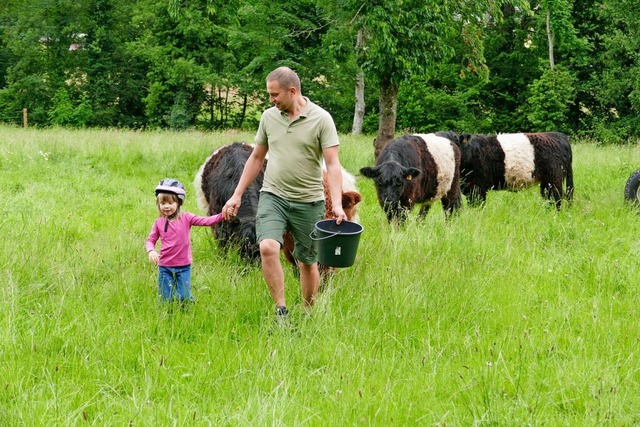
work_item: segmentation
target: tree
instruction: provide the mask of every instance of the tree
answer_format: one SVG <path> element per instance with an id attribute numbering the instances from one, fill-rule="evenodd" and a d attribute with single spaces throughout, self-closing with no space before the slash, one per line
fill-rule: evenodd
<path id="1" fill-rule="evenodd" d="M 503 21 L 487 28 L 485 47 L 490 78 L 481 91 L 485 109 L 492 118 L 494 132 L 512 132 L 561 129 L 568 131 L 572 128 L 568 123 L 575 114 L 575 98 L 578 93 L 575 68 L 588 64 L 590 46 L 585 38 L 579 36 L 574 26 L 572 0 L 544 0 L 530 2 L 531 10 L 508 6 L 503 7 Z M 557 73 L 549 71 L 559 63 L 563 68 Z M 563 83 L 557 86 L 549 83 L 554 82 Z"/>
<path id="2" fill-rule="evenodd" d="M 82 74 L 77 71 L 82 67 L 69 51 L 75 35 L 86 22 L 87 16 L 85 2 L 68 0 L 39 0 L 31 2 L 10 2 L 5 4 L 6 12 L 11 14 L 11 18 L 6 23 L 3 34 L 6 49 L 14 60 L 7 69 L 5 86 L 0 93 L 2 104 L 1 117 L 7 121 L 20 123 L 23 107 L 29 110 L 29 123 L 46 126 L 49 122 L 48 110 L 55 105 L 54 94 L 64 88 L 71 99 L 80 99 L 80 90 L 76 83 Z"/>
<path id="3" fill-rule="evenodd" d="M 146 75 L 149 66 L 143 61 L 138 61 L 136 53 L 128 48 L 127 41 L 135 39 L 137 30 L 130 25 L 132 9 L 131 1 L 123 0 L 89 0 L 87 6 L 89 18 L 85 28 L 86 33 L 80 33 L 77 48 L 73 53 L 87 61 L 83 71 L 86 75 L 84 97 L 89 100 L 93 114 L 91 122 L 92 126 L 111 127 L 117 126 L 134 127 L 143 127 L 147 123 L 143 102 L 148 84 Z"/>
<path id="4" fill-rule="evenodd" d="M 358 58 L 358 63 L 362 68 L 366 77 L 375 79 L 379 85 L 379 120 L 378 133 L 375 143 L 375 151 L 376 157 L 388 140 L 395 136 L 398 95 L 400 85 L 412 76 L 427 74 L 438 65 L 453 57 L 455 52 L 451 45 L 446 43 L 455 33 L 456 29 L 461 30 L 458 34 L 466 43 L 466 66 L 473 72 L 479 71 L 484 61 L 480 32 L 489 20 L 498 20 L 501 15 L 500 5 L 508 1 L 499 2 L 489 1 L 462 2 L 420 1 L 411 0 L 398 3 L 377 1 L 364 3 L 352 1 L 335 3 L 327 7 L 334 12 L 341 11 L 340 18 L 344 24 L 349 21 L 351 31 L 362 31 L 364 36 L 362 54 Z"/>
<path id="5" fill-rule="evenodd" d="M 544 131 L 555 130 L 569 132 L 567 116 L 575 96 L 575 82 L 572 74 L 562 66 L 558 66 L 545 70 L 540 78 L 533 82 L 529 91 L 530 95 L 527 104 L 527 118 L 532 125 L 531 131 Z"/>
<path id="6" fill-rule="evenodd" d="M 596 134 L 603 140 L 608 140 L 616 142 L 623 142 L 633 137 L 640 137 L 640 53 L 640 12 L 637 7 L 637 2 L 629 0 L 616 1 L 604 0 L 600 10 L 601 16 L 606 25 L 606 30 L 602 36 L 602 50 L 598 58 L 602 67 L 595 76 L 597 98 L 599 102 L 600 120 L 594 124 Z"/>
<path id="7" fill-rule="evenodd" d="M 359 67 L 356 73 L 355 94 L 355 106 L 352 130 L 352 134 L 357 135 L 362 133 L 363 124 L 365 112 L 365 78 L 364 71 Z M 364 33 L 362 29 L 359 29 L 357 33 L 356 52 L 359 53 L 364 49 Z"/>
<path id="8" fill-rule="evenodd" d="M 562 130 L 566 132 L 570 130 L 567 125 L 569 111 L 575 99 L 575 81 L 573 73 L 568 68 L 572 56 L 584 50 L 585 44 L 577 36 L 572 17 L 573 0 L 543 0 L 536 6 L 539 34 L 546 36 L 546 46 L 548 58 L 548 66 L 543 66 L 544 62 L 540 61 L 541 75 L 528 86 L 524 115 L 531 125 L 530 130 L 535 131 Z M 557 62 L 568 65 L 555 67 Z M 559 55 L 555 55 L 557 46 Z M 536 37 L 541 40 L 542 36 Z"/>
<path id="9" fill-rule="evenodd" d="M 441 39 L 446 39 L 452 29 L 447 23 L 451 21 L 453 13 L 443 2 L 427 1 L 408 1 L 401 4 L 394 2 L 375 2 L 362 8 L 362 19 L 356 20 L 364 33 L 364 50 L 360 64 L 366 74 L 374 75 L 379 82 L 380 91 L 379 106 L 379 122 L 378 133 L 375 144 L 376 158 L 388 140 L 394 139 L 397 111 L 397 96 L 400 84 L 411 75 L 424 73 L 437 62 L 450 57 L 453 53 L 449 46 L 440 43 Z"/>
<path id="10" fill-rule="evenodd" d="M 225 115 L 213 117 L 214 94 L 218 93 L 214 84 L 223 81 L 219 71 L 224 67 L 228 53 L 225 27 L 230 16 L 224 5 L 203 0 L 190 2 L 176 2 L 164 0 L 143 0 L 136 3 L 132 19 L 133 24 L 139 32 L 137 39 L 129 43 L 130 48 L 136 51 L 138 59 L 148 65 L 148 91 L 144 99 L 145 111 L 151 127 L 167 127 L 179 129 L 195 126 L 202 122 L 209 128 L 222 126 Z M 208 102 L 210 115 L 208 120 L 202 115 L 204 107 Z M 227 7 L 233 7 L 232 3 Z"/>

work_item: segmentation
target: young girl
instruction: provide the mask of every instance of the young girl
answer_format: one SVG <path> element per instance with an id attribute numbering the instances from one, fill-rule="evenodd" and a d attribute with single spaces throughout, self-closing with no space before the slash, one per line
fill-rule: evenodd
<path id="1" fill-rule="evenodd" d="M 190 288 L 190 280 L 192 259 L 190 233 L 191 226 L 211 226 L 223 221 L 223 215 L 219 214 L 207 217 L 200 217 L 188 212 L 181 212 L 180 208 L 186 197 L 185 187 L 177 180 L 169 178 L 164 178 L 155 189 L 156 203 L 161 216 L 155 221 L 145 244 L 146 249 L 149 255 L 149 261 L 159 267 L 158 280 L 158 289 L 160 297 L 167 301 L 171 301 L 176 297 L 180 302 L 193 301 Z M 161 239 L 161 249 L 159 254 L 155 249 L 157 240 Z"/>

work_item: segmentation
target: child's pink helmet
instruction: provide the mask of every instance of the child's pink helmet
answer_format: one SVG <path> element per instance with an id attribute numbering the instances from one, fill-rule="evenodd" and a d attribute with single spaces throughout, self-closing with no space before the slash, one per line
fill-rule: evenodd
<path id="1" fill-rule="evenodd" d="M 186 197 L 186 191 L 182 183 L 176 179 L 170 178 L 165 178 L 159 182 L 155 190 L 156 198 L 159 193 L 168 193 L 176 195 L 178 197 L 180 206 L 185 201 Z"/>

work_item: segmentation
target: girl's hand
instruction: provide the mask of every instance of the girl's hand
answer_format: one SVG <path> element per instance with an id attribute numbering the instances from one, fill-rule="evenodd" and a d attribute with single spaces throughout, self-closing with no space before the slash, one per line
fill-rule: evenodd
<path id="1" fill-rule="evenodd" d="M 233 195 L 226 203 L 223 208 L 222 211 L 225 220 L 228 221 L 236 216 L 238 212 L 241 202 L 241 198 L 237 196 Z"/>
<path id="2" fill-rule="evenodd" d="M 153 263 L 154 265 L 158 265 L 159 258 L 159 254 L 154 250 L 153 250 L 149 252 L 149 262 Z"/>

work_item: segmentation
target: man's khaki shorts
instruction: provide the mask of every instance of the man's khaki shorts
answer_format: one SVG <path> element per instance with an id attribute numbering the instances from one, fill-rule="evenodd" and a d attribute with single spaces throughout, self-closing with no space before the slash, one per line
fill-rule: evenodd
<path id="1" fill-rule="evenodd" d="M 291 202 L 268 192 L 261 192 L 258 205 L 256 223 L 256 231 L 258 243 L 266 239 L 273 239 L 283 245 L 283 236 L 286 229 L 290 230 L 294 238 L 295 246 L 293 255 L 296 259 L 304 264 L 311 265 L 317 261 L 317 244 L 310 235 L 314 229 L 316 222 L 321 220 L 325 213 L 325 200 L 307 203 Z"/>

